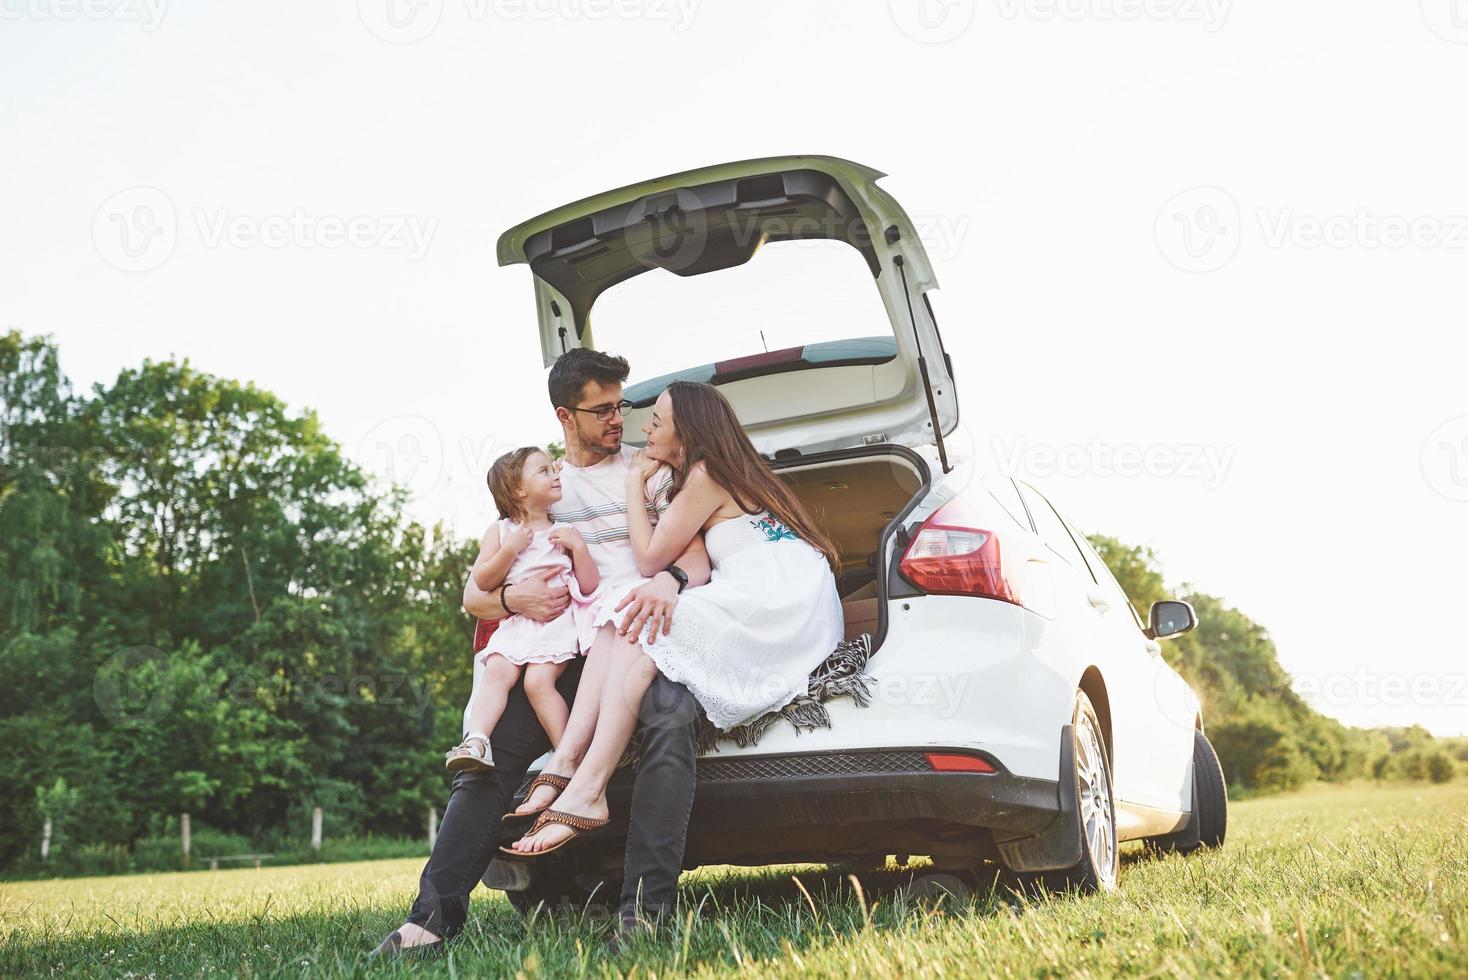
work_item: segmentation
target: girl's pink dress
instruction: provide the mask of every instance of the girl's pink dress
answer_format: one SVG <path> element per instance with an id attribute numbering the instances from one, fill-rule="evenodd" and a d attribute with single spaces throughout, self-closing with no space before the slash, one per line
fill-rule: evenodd
<path id="1" fill-rule="evenodd" d="M 570 660 L 589 647 L 594 631 L 588 627 L 592 605 L 598 594 L 583 595 L 575 576 L 570 555 L 549 540 L 553 525 L 543 530 L 534 531 L 532 541 L 517 557 L 506 577 L 505 582 L 517 583 L 555 569 L 561 582 L 569 588 L 572 603 L 558 618 L 544 623 L 516 614 L 502 620 L 479 655 L 483 659 L 497 653 L 513 664 L 560 663 Z M 502 539 L 522 525 L 510 519 L 502 519 L 497 522 Z"/>

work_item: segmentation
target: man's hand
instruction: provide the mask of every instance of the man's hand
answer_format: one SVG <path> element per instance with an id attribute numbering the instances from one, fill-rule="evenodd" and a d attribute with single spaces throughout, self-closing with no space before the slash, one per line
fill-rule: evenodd
<path id="1" fill-rule="evenodd" d="M 576 528 L 568 526 L 558 526 L 550 532 L 548 539 L 551 543 L 562 547 L 566 553 L 573 554 L 587 546 L 580 532 Z"/>
<path id="2" fill-rule="evenodd" d="M 551 581 L 560 577 L 560 570 L 553 569 L 542 575 L 534 575 L 506 590 L 507 604 L 514 613 L 539 622 L 549 622 L 563 613 L 568 607 L 571 601 L 568 587 L 560 581 Z"/>
<path id="3" fill-rule="evenodd" d="M 664 636 L 669 633 L 673 611 L 678 601 L 678 584 L 671 574 L 660 572 L 647 583 L 632 590 L 615 609 L 619 613 L 626 607 L 626 612 L 618 633 L 637 642 L 647 628 L 646 644 L 652 645 L 660 631 Z"/>

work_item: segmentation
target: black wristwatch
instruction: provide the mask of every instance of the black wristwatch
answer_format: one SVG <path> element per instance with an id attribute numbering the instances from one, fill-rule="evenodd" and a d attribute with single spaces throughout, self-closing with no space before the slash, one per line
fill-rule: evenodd
<path id="1" fill-rule="evenodd" d="M 670 564 L 663 570 L 675 578 L 678 584 L 678 592 L 679 594 L 689 585 L 689 578 L 686 572 L 675 564 Z"/>

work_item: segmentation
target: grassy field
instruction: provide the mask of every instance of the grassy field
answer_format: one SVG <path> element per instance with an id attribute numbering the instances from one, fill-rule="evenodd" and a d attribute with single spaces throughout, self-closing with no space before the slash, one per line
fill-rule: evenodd
<path id="1" fill-rule="evenodd" d="M 1238 975 L 1468 977 L 1468 785 L 1328 788 L 1234 804 L 1228 843 L 1216 853 L 1158 859 L 1129 848 L 1117 893 L 1101 896 L 1028 897 L 1001 885 L 977 887 L 963 898 L 932 898 L 922 869 L 862 875 L 858 883 L 824 868 L 706 869 L 684 876 L 684 914 L 677 926 L 614 956 L 604 952 L 607 924 L 563 915 L 524 923 L 498 893 L 478 891 L 469 927 L 448 958 L 369 969 L 364 954 L 399 921 L 415 889 L 419 859 L 344 864 L 0 884 L 0 974 L 147 976 L 230 974 L 308 976 L 370 973 L 466 976 L 731 976 L 749 969 L 772 976 L 1157 976 Z"/>

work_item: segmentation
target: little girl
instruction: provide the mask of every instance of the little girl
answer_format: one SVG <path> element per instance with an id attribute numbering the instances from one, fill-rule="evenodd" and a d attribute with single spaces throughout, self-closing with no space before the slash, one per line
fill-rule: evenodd
<path id="1" fill-rule="evenodd" d="M 513 613 L 501 622 L 479 654 L 485 665 L 481 682 L 470 703 L 466 738 L 445 756 L 449 771 L 493 769 L 489 737 L 523 668 L 525 693 L 553 746 L 559 744 L 570 712 L 555 686 L 559 676 L 580 651 L 578 624 L 599 583 L 599 572 L 580 533 L 575 528 L 554 526 L 548 509 L 563 497 L 554 461 L 538 447 L 524 447 L 499 457 L 486 478 L 501 518 L 496 524 L 500 548 L 476 564 L 471 574 L 478 589 L 492 593 L 504 586 L 556 568 L 570 591 L 572 603 L 559 617 L 545 624 Z"/>

